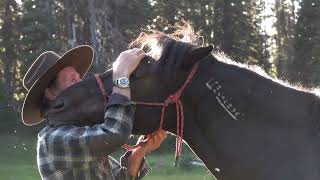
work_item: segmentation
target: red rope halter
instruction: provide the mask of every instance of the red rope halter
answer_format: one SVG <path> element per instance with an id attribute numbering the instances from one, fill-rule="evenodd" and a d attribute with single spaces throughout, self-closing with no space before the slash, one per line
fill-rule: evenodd
<path id="1" fill-rule="evenodd" d="M 109 99 L 109 97 L 106 92 L 101 79 L 99 75 L 97 74 L 95 74 L 95 77 L 101 91 L 102 95 L 104 99 L 104 112 L 106 112 L 107 103 Z"/>
<path id="2" fill-rule="evenodd" d="M 177 133 L 176 140 L 175 161 L 175 165 L 176 167 L 177 163 L 182 151 L 183 137 L 184 123 L 184 119 L 183 106 L 181 102 L 180 98 L 183 92 L 188 84 L 192 79 L 198 68 L 199 63 L 195 63 L 186 80 L 182 86 L 174 93 L 168 96 L 168 98 L 162 103 L 156 103 L 140 102 L 136 102 L 136 104 L 152 106 L 162 106 L 162 111 L 161 116 L 160 127 L 158 128 L 162 129 L 162 127 L 164 119 L 164 115 L 165 111 L 169 104 L 176 104 L 177 121 Z M 133 146 L 127 145 L 128 144 L 123 145 L 123 148 L 130 151 L 135 149 L 139 147 L 149 139 L 145 139 L 138 144 Z M 99 75 L 95 75 L 98 84 L 99 84 L 100 89 L 105 100 L 107 96 L 105 92 L 105 90 Z M 106 106 L 106 101 L 105 102 L 105 108 Z"/>

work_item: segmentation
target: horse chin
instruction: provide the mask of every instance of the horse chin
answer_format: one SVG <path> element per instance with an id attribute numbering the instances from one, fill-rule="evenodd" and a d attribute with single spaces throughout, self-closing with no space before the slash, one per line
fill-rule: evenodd
<path id="1" fill-rule="evenodd" d="M 135 135 L 145 135 L 149 134 L 149 133 L 142 131 L 134 131 L 133 129 L 132 134 Z"/>
<path id="2" fill-rule="evenodd" d="M 140 129 L 135 130 L 137 129 L 133 129 L 132 132 L 133 135 L 146 135 L 151 133 L 153 131 L 147 131 Z"/>
<path id="3" fill-rule="evenodd" d="M 151 133 L 157 130 L 157 129 L 156 127 L 150 128 L 151 127 L 145 128 L 143 128 L 139 126 L 135 125 L 134 125 L 132 130 L 132 134 L 135 135 L 146 135 Z"/>

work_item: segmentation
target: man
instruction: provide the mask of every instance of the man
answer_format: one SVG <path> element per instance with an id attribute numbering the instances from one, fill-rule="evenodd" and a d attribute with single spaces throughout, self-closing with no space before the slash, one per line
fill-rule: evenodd
<path id="1" fill-rule="evenodd" d="M 112 94 L 107 105 L 107 110 L 104 117 L 104 123 L 91 126 L 87 125 L 78 126 L 76 125 L 64 125 L 56 127 L 48 123 L 38 134 L 37 151 L 37 162 L 39 171 L 42 179 L 49 180 L 70 180 L 75 179 L 80 180 L 95 179 L 140 179 L 147 174 L 150 169 L 143 158 L 145 154 L 152 151 L 160 146 L 161 142 L 166 138 L 166 132 L 159 130 L 153 133 L 146 144 L 131 152 L 126 152 L 121 158 L 120 164 L 110 157 L 107 156 L 128 141 L 132 128 L 135 105 L 130 99 L 130 89 L 128 80 L 131 74 L 136 68 L 143 57 L 145 57 L 145 53 L 139 49 L 133 49 L 122 52 L 113 64 L 113 78 L 114 82 L 125 81 L 120 85 L 115 83 Z M 49 51 L 40 55 L 31 66 L 27 72 L 23 80 L 24 86 L 28 91 L 24 103 L 22 111 L 22 121 L 29 126 L 37 124 L 45 120 L 45 106 L 53 102 L 58 95 L 66 89 L 80 81 L 86 73 L 91 65 L 93 57 L 93 49 L 89 46 L 79 46 L 67 52 L 61 57 L 53 52 Z"/>

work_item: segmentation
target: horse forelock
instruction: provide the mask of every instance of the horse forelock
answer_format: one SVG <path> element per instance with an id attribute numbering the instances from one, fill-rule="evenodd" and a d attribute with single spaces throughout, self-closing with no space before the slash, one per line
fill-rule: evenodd
<path id="1" fill-rule="evenodd" d="M 171 61 L 169 62 L 177 64 L 183 59 L 179 58 L 190 49 L 190 47 L 198 46 L 203 44 L 202 40 L 202 36 L 199 36 L 197 32 L 195 32 L 192 26 L 187 22 L 183 22 L 176 24 L 173 28 L 173 32 L 169 34 L 155 30 L 146 30 L 139 35 L 139 37 L 129 44 L 129 48 L 140 48 L 144 50 L 148 55 L 157 60 L 166 61 Z"/>

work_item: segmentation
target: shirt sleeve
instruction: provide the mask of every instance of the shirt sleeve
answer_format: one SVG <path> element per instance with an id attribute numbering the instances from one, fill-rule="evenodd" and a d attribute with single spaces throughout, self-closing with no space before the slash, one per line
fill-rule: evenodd
<path id="1" fill-rule="evenodd" d="M 132 153 L 131 151 L 127 151 L 120 159 L 120 164 L 115 161 L 114 159 L 110 158 L 110 163 L 112 167 L 112 172 L 115 178 L 115 179 L 128 180 L 139 180 L 146 176 L 151 170 L 151 169 L 147 162 L 145 158 L 143 159 L 141 163 L 139 172 L 137 177 L 132 177 L 129 173 L 129 158 Z"/>
<path id="2" fill-rule="evenodd" d="M 91 126 L 80 127 L 71 125 L 59 127 L 49 134 L 46 140 L 48 147 L 48 151 L 53 159 L 56 161 L 60 161 L 72 166 L 80 165 L 84 163 L 96 160 L 106 155 L 110 154 L 127 142 L 130 136 L 132 130 L 135 108 L 135 104 L 126 97 L 120 94 L 114 93 L 110 97 L 107 106 L 107 110 L 104 117 L 104 123 Z"/>

